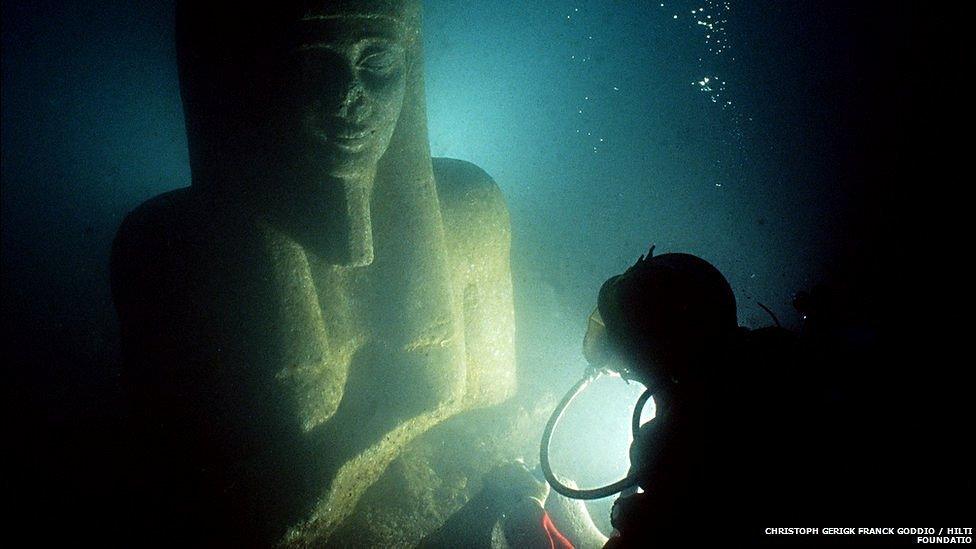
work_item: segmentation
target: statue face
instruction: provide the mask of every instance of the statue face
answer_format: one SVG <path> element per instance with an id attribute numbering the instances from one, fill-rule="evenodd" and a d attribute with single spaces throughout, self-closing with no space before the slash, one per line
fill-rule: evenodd
<path id="1" fill-rule="evenodd" d="M 400 114 L 404 95 L 406 66 L 403 26 L 392 18 L 380 17 L 344 16 L 301 21 L 295 46 L 289 49 L 282 89 L 288 114 L 284 131 L 295 138 L 295 155 L 291 158 L 299 172 L 314 179 L 323 177 L 356 178 L 368 174 L 374 167 L 388 146 Z"/>

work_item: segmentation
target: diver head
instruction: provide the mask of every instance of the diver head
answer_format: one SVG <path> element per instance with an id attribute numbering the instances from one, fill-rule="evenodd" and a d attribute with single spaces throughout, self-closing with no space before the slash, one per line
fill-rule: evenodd
<path id="1" fill-rule="evenodd" d="M 647 257 L 643 256 L 624 273 L 608 279 L 600 289 L 597 308 L 592 315 L 584 346 L 584 353 L 591 364 L 619 370 L 621 374 L 649 386 L 663 382 L 678 382 L 689 379 L 689 373 L 725 343 L 737 329 L 736 302 L 731 287 L 723 275 L 711 264 L 697 256 L 681 253 L 670 253 L 652 257 L 653 246 Z M 620 364 L 611 364 L 616 359 Z"/>

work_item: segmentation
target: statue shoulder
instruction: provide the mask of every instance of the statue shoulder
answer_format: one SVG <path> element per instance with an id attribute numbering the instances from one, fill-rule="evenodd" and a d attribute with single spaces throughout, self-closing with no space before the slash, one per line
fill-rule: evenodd
<path id="1" fill-rule="evenodd" d="M 508 212 L 501 191 L 489 175 L 473 164 L 458 160 L 437 158 L 433 164 L 456 300 L 464 319 L 464 342 L 466 354 L 466 407 L 476 407 L 497 404 L 514 394 L 516 385 L 514 336 L 515 328 L 512 279 L 510 264 L 511 232 Z"/>
<path id="2" fill-rule="evenodd" d="M 185 232 L 184 228 L 187 223 L 188 210 L 192 209 L 191 191 L 188 187 L 167 192 L 147 200 L 126 215 L 117 231 L 113 244 L 113 269 L 119 260 L 141 256 L 151 256 L 176 243 L 178 235 Z"/>
<path id="3" fill-rule="evenodd" d="M 508 210 L 501 192 L 494 180 L 484 170 L 473 164 L 465 161 L 447 158 L 432 158 L 433 169 L 449 246 L 458 253 L 482 253 L 485 247 L 503 249 L 507 254 L 510 238 L 510 223 Z"/>
<path id="4" fill-rule="evenodd" d="M 110 271 L 112 290 L 117 306 L 129 299 L 139 299 L 140 288 L 154 286 L 167 276 L 167 268 L 178 264 L 193 246 L 192 242 L 201 233 L 198 229 L 203 216 L 198 213 L 201 209 L 191 188 L 182 188 L 161 194 L 144 202 L 125 216 L 116 234 L 112 245 Z"/>

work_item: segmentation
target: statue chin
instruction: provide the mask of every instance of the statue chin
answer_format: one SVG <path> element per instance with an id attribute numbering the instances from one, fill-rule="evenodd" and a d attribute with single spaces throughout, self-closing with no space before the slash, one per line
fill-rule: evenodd
<path id="1" fill-rule="evenodd" d="M 329 178 L 329 182 L 319 187 L 316 198 L 310 198 L 310 193 L 300 195 L 302 199 L 288 200 L 279 204 L 271 216 L 272 225 L 301 245 L 309 253 L 327 263 L 340 266 L 357 267 L 370 265 L 373 260 L 373 246 L 372 219 L 370 206 L 371 184 L 369 180 Z"/>

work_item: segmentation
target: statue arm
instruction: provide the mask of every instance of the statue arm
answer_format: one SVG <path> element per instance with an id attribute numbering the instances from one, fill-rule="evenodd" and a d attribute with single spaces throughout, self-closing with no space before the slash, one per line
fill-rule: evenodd
<path id="1" fill-rule="evenodd" d="M 124 441 L 124 464 L 122 473 L 132 492 L 128 494 L 134 502 L 129 519 L 138 524 L 160 514 L 172 513 L 174 509 L 165 507 L 168 495 L 181 493 L 190 481 L 187 469 L 178 465 L 187 461 L 173 458 L 185 454 L 186 441 L 163 426 L 169 425 L 166 412 L 179 409 L 166 401 L 164 388 L 169 378 L 167 370 L 174 361 L 179 339 L 166 319 L 173 313 L 172 305 L 166 308 L 161 281 L 167 278 L 164 273 L 166 240 L 154 234 L 158 211 L 151 202 L 141 206 L 126 216 L 113 241 L 110 262 L 111 291 L 119 322 L 123 367 L 120 381 L 123 388 L 126 405 L 125 429 L 120 433 Z"/>
<path id="2" fill-rule="evenodd" d="M 515 324 L 510 259 L 511 232 L 508 211 L 499 188 L 489 175 L 473 164 L 458 160 L 434 158 L 434 169 L 445 227 L 454 283 L 455 300 L 463 315 L 467 370 L 465 399 L 467 407 L 487 406 L 501 402 L 513 394 L 516 382 L 515 359 Z"/>
<path id="3" fill-rule="evenodd" d="M 148 389 L 157 393 L 158 385 L 188 382 L 204 359 L 213 338 L 206 323 L 212 303 L 199 289 L 201 281 L 191 267 L 194 250 L 200 246 L 189 239 L 185 216 L 179 212 L 186 209 L 186 195 L 179 190 L 149 200 L 125 217 L 113 242 L 110 263 L 110 278 L 113 301 L 118 315 L 123 366 L 123 380 L 128 390 Z"/>
<path id="4" fill-rule="evenodd" d="M 155 346 L 150 343 L 153 338 L 150 319 L 153 315 L 149 311 L 155 305 L 150 288 L 157 285 L 153 282 L 158 278 L 158 273 L 154 271 L 153 253 L 145 233 L 146 224 L 143 219 L 145 205 L 126 216 L 113 241 L 110 262 L 110 277 L 112 296 L 118 318 L 122 350 L 127 377 L 132 368 L 138 368 L 145 355 L 150 354 L 148 347 Z"/>

